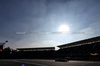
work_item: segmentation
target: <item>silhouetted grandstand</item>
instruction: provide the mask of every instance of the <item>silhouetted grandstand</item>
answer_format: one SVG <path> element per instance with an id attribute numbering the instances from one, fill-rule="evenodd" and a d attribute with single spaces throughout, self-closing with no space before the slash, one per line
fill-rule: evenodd
<path id="1" fill-rule="evenodd" d="M 39 48 L 17 48 L 17 50 L 12 53 L 12 58 L 23 59 L 54 59 L 55 55 L 55 47 L 41 47 Z"/>
<path id="2" fill-rule="evenodd" d="M 38 48 L 17 48 L 17 50 L 22 51 L 51 51 L 51 50 L 55 51 L 55 47 L 42 47 Z"/>
<path id="3" fill-rule="evenodd" d="M 60 48 L 57 52 L 56 55 L 57 53 L 57 57 L 67 57 L 71 59 L 79 59 L 83 60 L 81 59 L 85 60 L 89 59 L 87 60 L 100 60 L 100 36 L 96 37 L 95 37 L 87 39 L 74 42 L 62 45 L 58 46 Z"/>
<path id="4" fill-rule="evenodd" d="M 47 47 L 31 48 L 18 48 L 15 50 L 8 48 L 10 47 L 3 49 L 4 44 L 9 41 L 6 41 L 2 43 L 0 43 L 0 50 L 1 50 L 0 54 L 0 58 L 5 59 L 54 59 L 60 57 L 67 57 L 70 61 L 72 58 L 72 60 L 76 59 L 74 60 L 100 60 L 100 36 L 96 37 L 95 37 L 87 39 L 74 42 L 61 45 L 58 46 L 60 49 L 56 51 L 55 52 L 55 47 Z"/>

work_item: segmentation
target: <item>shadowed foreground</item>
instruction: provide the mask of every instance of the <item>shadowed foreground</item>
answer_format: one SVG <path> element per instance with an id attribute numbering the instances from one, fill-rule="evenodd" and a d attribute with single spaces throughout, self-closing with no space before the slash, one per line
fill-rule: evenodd
<path id="1" fill-rule="evenodd" d="M 0 63 L 0 66 L 24 66 L 21 64 L 25 64 L 25 66 L 100 66 L 100 62 L 98 61 L 99 62 L 93 61 L 76 61 L 62 62 L 56 62 L 53 60 L 47 60 L 33 59 L 29 59 L 27 60 L 12 60 L 12 62 L 10 62 Z"/>

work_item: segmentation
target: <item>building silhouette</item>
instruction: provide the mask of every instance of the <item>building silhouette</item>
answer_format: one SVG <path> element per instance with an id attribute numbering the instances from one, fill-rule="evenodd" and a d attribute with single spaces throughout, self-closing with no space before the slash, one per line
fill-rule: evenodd
<path id="1" fill-rule="evenodd" d="M 100 60 L 100 36 L 96 37 L 95 37 L 87 39 L 74 42 L 61 45 L 57 46 L 60 48 L 57 52 L 57 57 L 68 57 L 70 59 L 79 59 L 84 60 L 84 59 L 88 60 L 86 59 L 91 60 Z"/>
<path id="2" fill-rule="evenodd" d="M 17 50 L 22 51 L 55 51 L 55 47 L 39 47 L 35 48 L 17 48 Z"/>
<path id="3" fill-rule="evenodd" d="M 9 41 L 1 42 L 0 45 L 0 58 L 3 59 L 51 59 L 60 58 L 58 57 L 62 58 L 66 57 L 67 58 L 70 60 L 100 60 L 100 36 L 95 37 L 91 38 L 90 38 L 74 42 L 60 45 L 56 47 L 59 47 L 60 49 L 55 51 L 55 47 L 44 47 L 28 48 L 18 48 L 15 50 L 11 49 L 10 47 L 3 49 L 4 46 L 6 42 L 7 42 Z"/>
<path id="4" fill-rule="evenodd" d="M 54 59 L 55 57 L 55 47 L 39 47 L 35 48 L 17 48 L 15 52 L 14 50 L 11 55 L 13 56 L 11 58 L 24 59 Z"/>

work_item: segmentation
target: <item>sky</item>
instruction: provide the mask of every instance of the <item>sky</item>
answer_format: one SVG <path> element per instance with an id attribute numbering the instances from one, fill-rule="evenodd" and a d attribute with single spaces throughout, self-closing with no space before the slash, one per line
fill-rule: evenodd
<path id="1" fill-rule="evenodd" d="M 58 49 L 56 46 L 73 42 L 89 38 L 93 37 L 98 36 L 100 35 L 100 14 L 100 1 L 98 0 L 0 0 L 0 37 L 0 42 L 4 42 L 4 41 L 8 40 L 8 43 L 5 44 L 4 47 L 8 47 L 8 46 L 14 49 L 19 48 L 27 48 L 44 47 L 56 47 L 56 49 Z M 59 27 L 62 25 L 66 25 L 69 27 L 69 31 L 65 34 L 63 34 L 59 33 Z"/>

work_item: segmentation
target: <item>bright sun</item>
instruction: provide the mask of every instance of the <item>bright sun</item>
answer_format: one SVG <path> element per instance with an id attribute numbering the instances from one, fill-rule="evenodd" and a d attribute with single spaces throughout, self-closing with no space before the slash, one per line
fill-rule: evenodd
<path id="1" fill-rule="evenodd" d="M 65 25 L 61 25 L 59 28 L 59 32 L 68 32 L 69 31 L 69 27 L 68 26 L 64 24 Z"/>

